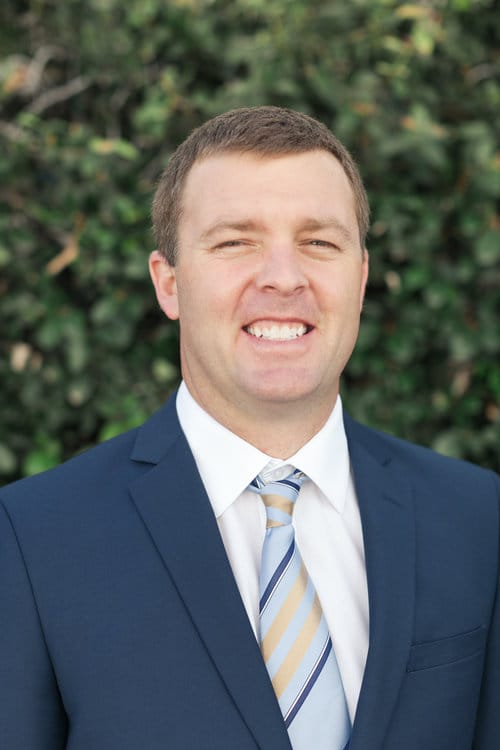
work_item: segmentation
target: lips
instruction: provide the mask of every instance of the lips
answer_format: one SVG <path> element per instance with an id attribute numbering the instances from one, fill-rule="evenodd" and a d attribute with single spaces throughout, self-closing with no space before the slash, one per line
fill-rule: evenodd
<path id="1" fill-rule="evenodd" d="M 279 323 L 275 321 L 260 321 L 244 327 L 245 332 L 257 338 L 272 341 L 288 341 L 299 338 L 305 335 L 312 328 L 303 323 L 293 322 Z"/>

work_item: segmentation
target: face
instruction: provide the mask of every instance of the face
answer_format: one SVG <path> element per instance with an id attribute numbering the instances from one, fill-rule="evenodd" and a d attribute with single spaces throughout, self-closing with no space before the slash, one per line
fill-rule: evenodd
<path id="1" fill-rule="evenodd" d="M 360 242 L 351 186 L 338 161 L 329 152 L 317 150 L 299 154 L 271 157 L 234 153 L 215 155 L 195 163 L 188 176 L 183 193 L 177 265 L 172 267 L 156 252 L 151 255 L 150 268 L 160 305 L 168 318 L 180 320 L 182 374 L 192 395 L 214 417 L 231 428 L 231 422 L 258 419 L 291 407 L 307 415 L 330 412 L 338 392 L 340 375 L 355 345 L 369 262 Z"/>

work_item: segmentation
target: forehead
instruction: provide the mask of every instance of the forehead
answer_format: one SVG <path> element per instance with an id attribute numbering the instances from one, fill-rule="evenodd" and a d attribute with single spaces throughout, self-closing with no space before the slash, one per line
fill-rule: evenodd
<path id="1" fill-rule="evenodd" d="M 262 155 L 253 153 L 225 152 L 209 156 L 195 162 L 187 176 L 182 195 L 182 222 L 211 220 L 215 214 L 247 213 L 267 215 L 274 211 L 297 214 L 317 214 L 322 205 L 328 213 L 338 210 L 343 219 L 356 222 L 353 189 L 339 161 L 329 152 L 322 150 L 315 150 L 298 153 L 273 155 Z"/>

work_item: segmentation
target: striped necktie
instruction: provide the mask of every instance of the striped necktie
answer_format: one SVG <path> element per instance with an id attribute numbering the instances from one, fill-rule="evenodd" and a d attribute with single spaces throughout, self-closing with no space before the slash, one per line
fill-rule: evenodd
<path id="1" fill-rule="evenodd" d="M 307 476 L 295 469 L 288 477 L 265 484 L 259 474 L 248 489 L 261 495 L 266 511 L 267 521 L 261 561 L 259 619 L 261 651 L 279 702 L 293 750 L 348 750 L 351 727 L 341 678 L 327 625 L 315 590 L 295 543 L 292 512 L 301 487 Z"/>

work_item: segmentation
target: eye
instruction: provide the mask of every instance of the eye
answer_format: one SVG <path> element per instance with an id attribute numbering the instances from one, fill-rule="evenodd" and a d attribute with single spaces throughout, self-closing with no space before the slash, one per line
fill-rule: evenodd
<path id="1" fill-rule="evenodd" d="M 253 242 L 247 238 L 234 238 L 218 242 L 213 246 L 212 250 L 216 253 L 223 255 L 241 255 L 242 253 L 246 253 L 255 248 L 255 242 Z"/>
<path id="2" fill-rule="evenodd" d="M 335 242 L 320 238 L 313 238 L 315 237 L 306 239 L 301 243 L 305 249 L 311 248 L 311 253 L 324 254 L 332 254 L 341 250 L 341 248 Z"/>
<path id="3" fill-rule="evenodd" d="M 314 246 L 319 247 L 329 247 L 334 248 L 337 246 L 332 243 L 325 240 L 317 239 L 312 239 L 307 243 Z"/>
<path id="4" fill-rule="evenodd" d="M 305 237 L 300 243 L 302 253 L 313 260 L 320 261 L 332 261 L 343 251 L 333 239 L 329 240 L 321 237 Z"/>
<path id="5" fill-rule="evenodd" d="M 216 245 L 216 248 L 235 247 L 241 246 L 242 245 L 246 243 L 242 240 L 238 240 L 234 239 L 236 240 L 228 240 L 220 243 Z"/>

